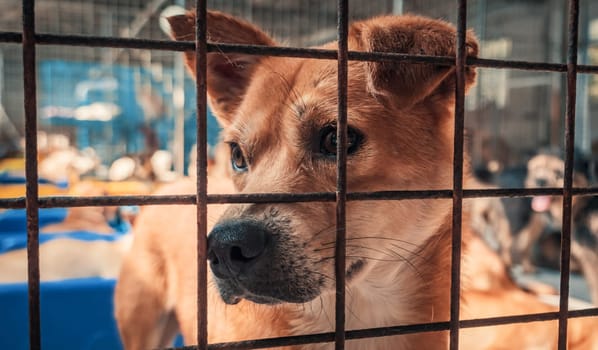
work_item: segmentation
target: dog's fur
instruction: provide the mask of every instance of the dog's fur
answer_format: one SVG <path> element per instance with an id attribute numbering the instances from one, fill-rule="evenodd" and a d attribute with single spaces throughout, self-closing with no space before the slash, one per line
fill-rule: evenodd
<path id="1" fill-rule="evenodd" d="M 513 237 L 509 222 L 502 201 L 498 198 L 476 198 L 465 202 L 469 205 L 471 221 L 471 227 L 474 233 L 480 236 L 486 243 L 490 247 L 499 254 L 505 265 L 509 267 L 512 265 L 511 252 L 513 241 Z M 475 188 L 489 188 L 487 185 L 480 184 Z"/>
<path id="2" fill-rule="evenodd" d="M 532 261 L 532 247 L 542 240 L 543 248 L 540 252 L 544 260 L 549 264 L 557 268 L 560 261 L 560 242 L 558 242 L 563 222 L 562 218 L 563 204 L 562 196 L 537 196 L 532 199 L 532 212 L 529 222 L 518 234 L 516 245 L 517 253 L 525 270 L 529 271 L 534 269 Z M 574 196 L 572 203 L 572 263 L 580 269 L 588 282 L 593 303 L 598 305 L 598 201 L 594 198 Z M 555 152 L 543 152 L 529 159 L 526 187 L 530 188 L 547 187 L 563 187 L 564 161 Z M 573 174 L 573 187 L 588 187 L 588 177 L 580 166 Z"/>
<path id="3" fill-rule="evenodd" d="M 115 233 L 114 228 L 109 225 L 109 221 L 115 217 L 117 213 L 116 207 L 103 207 L 98 206 L 94 207 L 73 207 L 68 209 L 67 214 L 64 220 L 58 223 L 46 225 L 41 228 L 41 233 L 61 233 L 77 231 L 85 231 L 103 234 L 111 234 Z M 90 182 L 83 181 L 73 185 L 69 191 L 69 195 L 76 196 L 102 196 L 107 194 L 104 189 Z"/>
<path id="4" fill-rule="evenodd" d="M 219 342 L 331 331 L 334 324 L 334 267 L 335 207 L 333 203 L 287 203 L 283 204 L 239 204 L 228 207 L 210 207 L 209 218 L 218 220 L 208 237 L 208 257 L 211 268 L 208 287 L 208 342 Z M 241 193 L 278 192 L 314 192 L 335 190 L 335 157 L 327 147 L 337 114 L 337 62 L 332 60 L 298 59 L 232 54 L 226 55 L 215 52 L 208 55 L 208 95 L 212 107 L 224 129 L 224 141 L 231 144 L 234 188 Z M 454 68 L 393 62 L 378 63 L 351 61 L 349 65 L 348 112 L 351 144 L 348 160 L 348 191 L 371 191 L 451 188 L 452 180 Z M 425 199 L 405 201 L 350 201 L 347 205 L 347 329 L 445 321 L 449 319 L 451 224 L 451 200 Z M 132 250 L 125 260 L 115 293 L 116 318 L 126 349 L 145 349 L 167 345 L 179 328 L 187 343 L 193 343 L 197 336 L 196 273 L 196 209 L 192 206 L 154 206 L 144 208 L 137 222 Z M 455 29 L 445 22 L 414 16 L 387 17 L 352 23 L 349 34 L 349 50 L 454 56 Z M 251 24 L 219 12 L 208 12 L 208 40 L 218 43 L 274 45 L 273 40 Z M 347 341 L 347 349 L 447 349 L 448 332 L 427 333 Z M 195 17 L 192 13 L 169 19 L 176 40 L 193 40 Z M 194 193 L 193 180 L 166 186 L 160 193 Z M 225 179 L 208 178 L 209 193 L 230 192 L 232 186 Z M 471 32 L 467 34 L 467 55 L 475 58 L 479 46 Z M 485 294 L 469 303 L 472 311 L 489 301 Z M 329 349 L 331 344 L 314 344 L 286 349 Z M 475 69 L 465 69 L 467 88 L 474 82 Z M 185 54 L 188 66 L 194 71 L 195 57 L 191 52 Z M 322 47 L 335 50 L 336 42 Z M 498 347 L 500 339 L 489 342 Z"/>

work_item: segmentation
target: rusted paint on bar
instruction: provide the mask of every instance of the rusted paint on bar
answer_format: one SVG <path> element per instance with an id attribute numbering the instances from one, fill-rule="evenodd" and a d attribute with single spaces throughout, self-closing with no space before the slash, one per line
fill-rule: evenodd
<path id="1" fill-rule="evenodd" d="M 466 52 L 466 15 L 467 7 L 466 0 L 458 0 L 458 7 L 456 51 L 455 63 L 456 69 L 455 104 L 453 172 L 453 184 L 452 203 L 453 207 L 452 218 L 451 280 L 450 295 L 450 337 L 449 342 L 451 350 L 457 350 L 459 346 L 460 291 L 462 228 L 463 190 L 464 138 L 464 115 Z"/>
<path id="2" fill-rule="evenodd" d="M 197 203 L 195 194 L 185 195 L 101 196 L 78 197 L 68 196 L 45 197 L 39 198 L 39 208 L 98 206 L 140 205 L 191 205 Z M 336 193 L 330 192 L 316 192 L 312 193 L 267 193 L 245 194 L 214 194 L 206 196 L 208 204 L 278 203 L 303 202 L 330 202 L 335 201 Z M 452 190 L 407 190 L 399 191 L 347 192 L 347 201 L 368 200 L 408 200 L 437 198 L 442 199 L 452 198 Z M 555 196 L 560 196 L 563 192 L 562 188 L 506 188 L 502 189 L 463 189 L 463 198 L 497 197 L 516 198 L 546 195 Z M 25 197 L 16 198 L 0 199 L 0 209 L 21 209 L 26 207 Z M 572 196 L 598 196 L 598 188 L 592 188 L 572 188 Z"/>
<path id="3" fill-rule="evenodd" d="M 22 6 L 23 42 L 23 63 L 25 126 L 25 142 L 26 198 L 27 234 L 28 278 L 29 337 L 29 343 L 32 350 L 41 348 L 40 298 L 39 241 L 39 224 L 37 154 L 37 116 L 36 83 L 35 18 L 34 0 L 23 0 Z"/>
<path id="4" fill-rule="evenodd" d="M 347 118 L 348 56 L 348 0 L 339 0 L 337 6 L 338 54 L 338 87 L 337 144 L 337 163 L 336 213 L 335 271 L 336 290 L 335 309 L 335 350 L 341 350 L 345 348 L 345 288 L 346 282 L 345 278 L 346 264 L 346 213 L 347 191 Z"/>
<path id="5" fill-rule="evenodd" d="M 567 83 L 565 133 L 565 163 L 563 193 L 563 209 L 562 207 L 563 218 L 561 238 L 561 257 L 560 294 L 558 332 L 558 349 L 563 350 L 567 349 L 568 310 L 570 269 L 572 214 L 572 191 L 574 159 L 575 115 L 577 71 L 578 32 L 579 22 L 579 4 L 578 0 L 569 0 L 568 5 L 568 42 L 567 65 Z"/>
<path id="6" fill-rule="evenodd" d="M 38 45 L 53 45 L 99 47 L 163 50 L 174 51 L 195 51 L 195 41 L 177 41 L 150 39 L 126 38 L 116 38 L 100 36 L 91 36 L 60 34 L 36 34 L 35 38 Z M 275 47 L 235 44 L 207 43 L 208 52 L 217 51 L 225 53 L 243 53 L 255 55 L 323 59 L 336 59 L 337 55 L 336 50 L 330 50 L 295 47 Z M 567 64 L 511 60 L 505 60 L 482 58 L 467 58 L 466 63 L 469 66 L 484 68 L 527 70 L 565 73 L 567 69 Z M 399 60 L 411 63 L 426 63 L 440 65 L 454 65 L 454 58 L 450 57 L 402 54 L 398 53 L 348 51 L 348 60 L 367 61 L 384 61 Z M 0 43 L 22 43 L 22 33 L 14 32 L 0 32 Z M 578 73 L 598 74 L 598 65 L 578 65 Z"/>
<path id="7" fill-rule="evenodd" d="M 191 51 L 195 50 L 195 46 L 194 42 L 188 42 L 168 40 L 129 38 L 124 38 L 97 36 L 69 35 L 48 34 L 36 34 L 37 44 L 52 45 L 63 45 L 74 46 L 122 48 L 141 49 L 166 50 L 171 51 Z"/>
<path id="8" fill-rule="evenodd" d="M 22 43 L 22 33 L 16 32 L 8 32 L 4 31 L 6 32 L 0 32 L 0 43 Z"/>
<path id="9" fill-rule="evenodd" d="M 208 202 L 207 193 L 207 102 L 206 96 L 207 92 L 206 74 L 207 60 L 207 9 L 205 0 L 196 0 L 196 31 L 195 35 L 196 57 L 195 63 L 196 75 L 196 84 L 197 150 L 196 176 L 197 180 L 197 254 L 198 258 L 197 281 L 197 350 L 206 349 L 208 342 L 208 328 L 207 267 L 207 206 Z"/>

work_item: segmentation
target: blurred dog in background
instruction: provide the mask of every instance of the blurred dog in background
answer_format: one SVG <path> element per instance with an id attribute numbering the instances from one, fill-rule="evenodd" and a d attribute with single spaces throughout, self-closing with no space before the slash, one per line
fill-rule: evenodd
<path id="1" fill-rule="evenodd" d="M 563 196 L 534 196 L 531 201 L 531 214 L 528 222 L 518 234 L 515 244 L 515 253 L 522 264 L 525 271 L 532 271 L 535 267 L 534 261 L 538 264 L 558 269 L 560 264 L 560 235 L 563 223 Z M 572 203 L 572 270 L 581 270 L 589 285 L 593 302 L 598 305 L 598 201 L 597 197 L 574 196 Z M 563 186 L 564 178 L 564 162 L 558 152 L 550 151 L 543 151 L 530 159 L 528 163 L 528 171 L 525 183 L 526 188 L 559 188 Z M 576 154 L 576 161 L 573 174 L 573 187 L 588 187 L 589 179 L 593 177 L 589 170 L 588 164 L 580 154 Z M 538 247 L 537 252 L 532 248 Z"/>

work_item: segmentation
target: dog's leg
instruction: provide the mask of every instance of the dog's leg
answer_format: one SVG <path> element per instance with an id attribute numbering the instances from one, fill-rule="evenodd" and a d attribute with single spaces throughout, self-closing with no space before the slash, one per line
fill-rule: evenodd
<path id="1" fill-rule="evenodd" d="M 160 271 L 159 264 L 148 264 L 140 265 L 138 261 L 144 261 L 134 254 L 125 259 L 115 291 L 115 314 L 124 348 L 129 350 L 154 349 L 169 346 L 178 332 L 178 326 L 174 311 L 166 309 L 166 289 L 165 283 L 155 284 L 164 274 Z M 149 283 L 148 278 L 153 278 L 153 284 Z"/>
<path id="2" fill-rule="evenodd" d="M 525 272 L 533 272 L 535 269 L 531 260 L 532 249 L 543 231 L 544 225 L 541 215 L 536 214 L 532 214 L 529 222 L 519 233 L 516 239 L 515 250 L 516 248 L 516 254 Z"/>
<path id="3" fill-rule="evenodd" d="M 598 305 L 598 252 L 594 251 L 591 249 L 580 244 L 576 241 L 572 241 L 571 254 L 579 263 L 590 292 L 591 299 L 594 305 Z"/>
<path id="4" fill-rule="evenodd" d="M 504 214 L 496 218 L 498 226 L 497 231 L 497 237 L 500 243 L 500 249 L 499 253 L 502 259 L 506 266 L 511 267 L 512 265 L 512 255 L 511 255 L 513 244 L 513 235 L 509 226 L 509 222 Z"/>

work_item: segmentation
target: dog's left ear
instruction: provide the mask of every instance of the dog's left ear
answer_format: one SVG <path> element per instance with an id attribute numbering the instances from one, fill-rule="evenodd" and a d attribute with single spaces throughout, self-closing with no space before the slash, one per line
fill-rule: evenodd
<path id="1" fill-rule="evenodd" d="M 455 56 L 456 48 L 456 29 L 447 22 L 411 15 L 402 16 L 386 16 L 355 23 L 350 27 L 349 50 L 373 52 L 389 52 L 409 54 L 439 56 Z M 376 96 L 385 98 L 399 108 L 408 108 L 431 97 L 443 99 L 449 99 L 454 96 L 455 84 L 455 66 L 441 66 L 430 64 L 417 64 L 402 62 L 382 61 L 380 62 L 366 62 L 366 70 L 367 82 L 369 91 Z M 478 43 L 472 32 L 468 30 L 466 38 L 466 48 L 468 57 L 477 57 L 478 51 Z M 466 67 L 466 87 L 469 88 L 475 81 L 475 67 Z"/>

